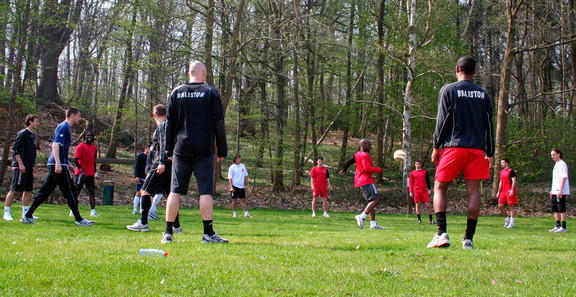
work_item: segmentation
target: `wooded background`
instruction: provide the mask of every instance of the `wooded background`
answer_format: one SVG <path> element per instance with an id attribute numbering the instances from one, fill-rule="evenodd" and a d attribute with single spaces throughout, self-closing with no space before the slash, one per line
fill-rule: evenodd
<path id="1" fill-rule="evenodd" d="M 202 60 L 208 69 L 207 83 L 219 89 L 225 113 L 231 153 L 240 152 L 248 145 L 255 150 L 257 166 L 271 168 L 270 183 L 275 191 L 282 191 L 286 185 L 300 185 L 305 162 L 321 154 L 328 138 L 335 139 L 340 151 L 332 162 L 334 166 L 342 164 L 359 146 L 350 139 L 369 138 L 373 140 L 373 155 L 377 166 L 386 166 L 394 149 L 403 149 L 409 154 L 403 169 L 406 178 L 415 159 L 421 159 L 429 166 L 439 90 L 444 84 L 455 81 L 454 68 L 458 57 L 470 55 L 479 61 L 476 81 L 488 91 L 493 101 L 497 145 L 496 160 L 507 156 L 525 183 L 549 181 L 552 165 L 549 154 L 553 146 L 561 149 L 570 168 L 575 169 L 574 142 L 576 59 L 574 0 L 483 0 L 306 0 L 302 1 L 210 0 L 133 1 L 59 0 L 1 0 L 0 8 L 0 98 L 6 123 L 0 129 L 3 146 L 0 180 L 4 177 L 12 141 L 26 113 L 54 116 L 50 111 L 75 106 L 82 110 L 87 129 L 94 130 L 107 158 L 116 158 L 119 148 L 129 149 L 140 143 L 149 143 L 154 126 L 150 116 L 152 105 L 165 102 L 171 89 L 187 80 L 186 71 L 190 60 Z M 499 175 L 493 173 L 495 186 Z"/>

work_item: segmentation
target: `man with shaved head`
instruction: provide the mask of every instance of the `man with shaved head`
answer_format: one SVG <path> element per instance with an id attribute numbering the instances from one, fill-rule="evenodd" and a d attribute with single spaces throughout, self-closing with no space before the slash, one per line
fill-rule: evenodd
<path id="1" fill-rule="evenodd" d="M 189 66 L 189 82 L 179 86 L 172 91 L 168 99 L 167 108 L 166 153 L 168 157 L 172 159 L 172 175 L 171 190 L 167 200 L 166 215 L 166 231 L 163 235 L 161 243 L 171 243 L 173 239 L 173 232 L 174 222 L 179 209 L 180 197 L 188 193 L 188 185 L 193 172 L 197 181 L 200 198 L 199 205 L 204 227 L 202 243 L 227 243 L 228 240 L 221 238 L 212 228 L 213 202 L 212 198 L 214 181 L 213 175 L 214 169 L 214 154 L 216 153 L 218 162 L 222 161 L 227 154 L 227 147 L 223 112 L 219 93 L 214 87 L 206 85 L 205 81 L 207 72 L 205 65 L 198 61 L 192 61 Z M 218 151 L 215 152 L 214 140 Z"/>
<path id="2" fill-rule="evenodd" d="M 354 179 L 355 187 L 359 187 L 361 189 L 363 196 L 369 203 L 361 214 L 354 216 L 359 227 L 363 230 L 364 220 L 369 214 L 371 223 L 370 229 L 385 229 L 378 225 L 375 219 L 375 207 L 380 203 L 380 195 L 375 185 L 375 182 L 373 176 L 374 173 L 382 173 L 382 168 L 376 167 L 373 166 L 373 161 L 369 153 L 371 150 L 371 142 L 367 139 L 362 139 L 360 142 L 360 151 L 356 152 L 354 156 L 345 162 L 344 168 L 339 172 L 343 176 L 350 165 L 356 163 L 356 170 Z"/>

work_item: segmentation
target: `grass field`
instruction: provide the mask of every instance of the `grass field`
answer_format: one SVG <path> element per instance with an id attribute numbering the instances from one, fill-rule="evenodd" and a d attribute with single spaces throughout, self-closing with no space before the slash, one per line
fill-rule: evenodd
<path id="1" fill-rule="evenodd" d="M 26 225 L 16 222 L 0 221 L 0 296 L 7 296 L 221 296 L 398 296 L 574 296 L 576 289 L 576 239 L 572 233 L 552 234 L 547 231 L 554 225 L 552 218 L 517 218 L 516 229 L 502 229 L 502 217 L 481 217 L 477 231 L 474 250 L 461 250 L 461 240 L 465 227 L 465 216 L 448 216 L 448 229 L 453 245 L 446 249 L 426 249 L 436 229 L 433 225 L 417 223 L 404 215 L 378 215 L 377 220 L 386 230 L 358 229 L 351 213 L 331 213 L 332 218 L 311 218 L 309 212 L 253 210 L 254 218 L 232 218 L 230 211 L 217 209 L 215 213 L 215 230 L 231 243 L 224 245 L 200 244 L 202 226 L 197 209 L 181 209 L 182 224 L 186 234 L 177 234 L 172 245 L 159 244 L 164 226 L 163 221 L 151 221 L 151 232 L 130 232 L 124 226 L 136 222 L 137 216 L 130 214 L 131 206 L 99 206 L 100 216 L 93 227 L 76 227 L 65 205 L 42 205 L 36 213 L 40 218 L 35 225 Z M 161 248 L 169 253 L 168 258 L 138 257 L 139 248 Z M 11 214 L 16 218 L 21 212 L 16 204 Z M 568 228 L 574 227 L 575 219 L 569 219 Z M 80 211 L 86 215 L 89 211 L 84 206 Z"/>

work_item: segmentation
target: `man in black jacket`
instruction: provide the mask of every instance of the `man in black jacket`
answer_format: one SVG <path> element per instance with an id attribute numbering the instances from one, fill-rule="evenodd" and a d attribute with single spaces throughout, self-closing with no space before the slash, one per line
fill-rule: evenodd
<path id="1" fill-rule="evenodd" d="M 467 227 L 462 247 L 466 249 L 473 249 L 473 238 L 478 220 L 480 205 L 479 187 L 481 180 L 489 178 L 489 171 L 493 164 L 494 144 L 492 121 L 492 109 L 490 97 L 486 91 L 472 81 L 473 76 L 476 72 L 476 61 L 470 57 L 462 57 L 457 61 L 456 70 L 457 82 L 446 85 L 440 90 L 432 160 L 437 167 L 435 182 L 434 207 L 438 229 L 437 233 L 427 247 L 447 247 L 451 244 L 447 233 L 446 212 L 447 205 L 446 200 L 447 189 L 452 181 L 462 172 L 465 178 L 468 196 L 468 214 Z M 444 147 L 440 156 L 440 146 Z"/>
<path id="2" fill-rule="evenodd" d="M 168 99 L 167 126 L 167 155 L 173 159 L 171 192 L 167 199 L 166 218 L 166 231 L 163 236 L 162 243 L 172 243 L 172 231 L 175 218 L 178 212 L 181 195 L 187 194 L 189 181 L 193 171 L 197 181 L 200 198 L 199 205 L 204 227 L 202 243 L 225 243 L 229 241 L 222 238 L 212 229 L 213 203 L 212 199 L 214 180 L 214 140 L 216 140 L 218 162 L 222 161 L 227 154 L 227 147 L 223 114 L 220 97 L 216 89 L 205 84 L 207 70 L 204 64 L 198 61 L 192 61 L 189 66 L 189 82 L 179 86 L 172 91 Z"/>

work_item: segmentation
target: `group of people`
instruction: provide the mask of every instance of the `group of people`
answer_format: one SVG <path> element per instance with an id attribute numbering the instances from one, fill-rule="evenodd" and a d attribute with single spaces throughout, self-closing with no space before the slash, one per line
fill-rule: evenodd
<path id="1" fill-rule="evenodd" d="M 154 107 L 153 116 L 157 126 L 153 138 L 153 143 L 137 156 L 135 171 L 137 186 L 133 214 L 141 205 L 141 219 L 126 228 L 133 231 L 149 231 L 148 218 L 158 218 L 154 207 L 162 197 L 166 195 L 166 228 L 162 235 L 161 243 L 172 243 L 174 234 L 183 232 L 179 220 L 179 205 L 181 196 L 187 194 L 191 174 L 195 175 L 198 186 L 200 212 L 204 228 L 202 243 L 228 243 L 213 230 L 213 214 L 214 164 L 228 156 L 223 112 L 219 94 L 215 88 L 206 84 L 206 66 L 198 61 L 192 61 L 188 69 L 189 82 L 175 88 L 169 96 L 167 105 L 159 104 Z M 415 161 L 415 170 L 409 175 L 409 195 L 414 198 L 418 222 L 421 223 L 421 202 L 427 207 L 430 224 L 436 224 L 438 230 L 427 248 L 448 247 L 451 243 L 447 232 L 446 203 L 447 191 L 451 183 L 460 173 L 464 175 L 468 197 L 467 226 L 462 243 L 463 249 L 472 249 L 480 208 L 479 186 L 481 181 L 489 178 L 489 170 L 493 166 L 494 144 L 491 101 L 487 92 L 472 81 L 476 68 L 476 60 L 467 56 L 459 59 L 455 68 L 457 82 L 446 85 L 440 90 L 436 126 L 433 139 L 432 162 L 437 166 L 434 182 L 434 221 L 430 204 L 431 184 L 427 171 L 422 168 L 422 160 Z M 34 212 L 58 186 L 66 199 L 77 226 L 89 226 L 95 223 L 82 217 L 78 210 L 78 194 L 85 184 L 90 197 L 91 216 L 98 216 L 95 211 L 94 184 L 98 174 L 95 163 L 96 148 L 92 143 L 95 135 L 89 131 L 85 136 L 85 142 L 77 146 L 75 156 L 75 183 L 70 173 L 68 153 L 71 143 L 71 126 L 80 122 L 82 113 L 72 106 L 66 112 L 66 120 L 57 126 L 53 136 L 46 180 L 30 204 L 36 154 L 35 132 L 39 125 L 38 115 L 28 115 L 25 120 L 26 128 L 19 132 L 13 144 L 13 178 L 10 192 L 6 196 L 4 220 L 12 220 L 10 206 L 17 192 L 22 192 L 23 213 L 20 223 L 34 224 Z M 370 229 L 385 229 L 376 222 L 376 209 L 381 199 L 372 174 L 382 173 L 382 168 L 374 166 L 370 153 L 372 147 L 369 139 L 361 139 L 359 151 L 345 163 L 339 173 L 343 176 L 352 164 L 356 165 L 354 186 L 359 188 L 367 203 L 363 211 L 354 217 L 358 226 L 363 229 L 365 218 L 370 217 Z M 557 224 L 550 232 L 567 232 L 566 219 L 566 198 L 569 193 L 568 171 L 560 150 L 554 148 L 550 154 L 555 163 L 549 202 Z M 502 159 L 498 195 L 498 206 L 505 219 L 505 228 L 515 228 L 517 196 L 517 174 L 510 168 L 508 159 Z M 246 190 L 249 186 L 247 169 L 241 162 L 241 155 L 236 155 L 228 171 L 228 177 L 232 201 L 233 217 L 238 217 L 236 200 L 240 198 L 245 217 L 251 217 L 247 209 Z M 316 207 L 318 196 L 323 200 L 323 217 L 329 217 L 327 197 L 331 187 L 329 171 L 323 165 L 323 158 L 319 157 L 310 172 L 312 195 L 312 217 L 316 217 Z M 150 197 L 155 193 L 156 197 L 153 204 Z M 510 216 L 505 208 L 506 204 L 510 209 Z"/>

